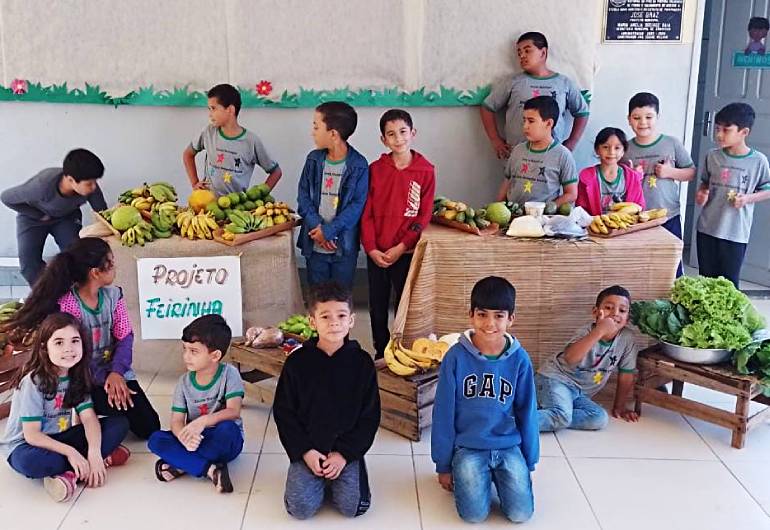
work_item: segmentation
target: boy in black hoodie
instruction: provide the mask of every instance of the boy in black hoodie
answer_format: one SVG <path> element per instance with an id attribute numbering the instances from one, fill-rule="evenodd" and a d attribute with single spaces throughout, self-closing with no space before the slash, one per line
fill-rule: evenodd
<path id="1" fill-rule="evenodd" d="M 318 331 L 318 339 L 308 341 L 287 359 L 277 385 L 273 411 L 280 438 L 290 460 L 284 500 L 288 513 L 299 519 L 306 519 L 314 515 L 323 504 L 325 489 L 329 485 L 333 505 L 348 518 L 360 515 L 369 509 L 371 498 L 364 456 L 372 444 L 380 422 L 380 404 L 376 373 L 373 361 L 357 342 L 347 337 L 354 324 L 351 293 L 335 282 L 313 286 L 308 301 L 311 323 Z"/>

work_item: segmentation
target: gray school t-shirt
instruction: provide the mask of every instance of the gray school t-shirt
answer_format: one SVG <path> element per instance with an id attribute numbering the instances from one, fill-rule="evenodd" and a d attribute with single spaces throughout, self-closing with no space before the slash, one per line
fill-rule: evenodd
<path id="1" fill-rule="evenodd" d="M 244 398 L 244 386 L 238 370 L 232 365 L 220 363 L 212 380 L 207 385 L 199 385 L 196 379 L 196 372 L 187 372 L 181 376 L 176 386 L 172 400 L 172 411 L 186 414 L 188 423 L 205 414 L 211 414 L 226 408 L 226 400 L 236 397 Z M 243 431 L 242 420 L 238 417 L 235 421 Z"/>
<path id="2" fill-rule="evenodd" d="M 249 187 L 255 166 L 259 165 L 267 174 L 273 171 L 278 165 L 267 152 L 260 139 L 252 132 L 244 128 L 242 133 L 235 137 L 226 137 L 219 128 L 209 125 L 191 142 L 191 147 L 195 152 L 206 151 L 205 170 L 205 179 L 211 183 L 211 189 L 218 195 L 243 191 Z"/>
<path id="3" fill-rule="evenodd" d="M 632 167 L 640 169 L 643 174 L 643 192 L 647 209 L 667 208 L 669 218 L 680 214 L 680 194 L 681 182 L 676 180 L 659 178 L 655 176 L 655 166 L 659 163 L 669 162 L 672 166 L 679 169 L 693 167 L 693 162 L 690 155 L 679 140 L 671 136 L 661 134 L 655 142 L 647 145 L 636 144 L 636 139 L 632 139 L 626 152 L 626 156 L 631 162 Z"/>
<path id="4" fill-rule="evenodd" d="M 339 191 L 342 178 L 346 167 L 346 163 L 345 159 L 338 161 L 331 161 L 326 159 L 324 164 L 320 195 L 319 214 L 326 223 L 332 222 L 336 216 L 339 200 Z M 314 243 L 314 251 L 319 253 L 328 254 L 332 254 L 336 251 L 330 251 L 326 250 Z"/>
<path id="5" fill-rule="evenodd" d="M 506 108 L 504 134 L 506 142 L 510 145 L 514 146 L 525 140 L 522 130 L 523 120 L 523 105 L 529 99 L 542 95 L 554 97 L 561 113 L 553 130 L 553 138 L 560 142 L 564 141 L 569 135 L 566 118 L 568 113 L 575 117 L 588 116 L 589 112 L 588 104 L 575 83 L 568 77 L 557 73 L 543 78 L 531 76 L 525 73 L 519 73 L 510 78 L 504 79 L 494 84 L 490 93 L 481 105 L 493 112 Z"/>
<path id="6" fill-rule="evenodd" d="M 527 142 L 516 145 L 512 151 L 505 169 L 505 177 L 510 180 L 507 195 L 508 200 L 522 204 L 527 201 L 551 201 L 561 195 L 563 186 L 577 183 L 578 177 L 575 163 L 571 152 L 562 145 L 554 141 L 546 150 L 532 150 Z"/>
<path id="7" fill-rule="evenodd" d="M 69 377 L 60 377 L 55 394 L 51 396 L 44 396 L 33 380 L 31 374 L 27 374 L 21 381 L 18 389 L 13 392 L 10 415 L 7 421 L 5 433 L 0 442 L 0 447 L 6 455 L 10 455 L 12 451 L 25 442 L 23 432 L 23 423 L 32 422 L 41 422 L 41 432 L 50 435 L 57 434 L 65 431 L 72 427 L 72 409 L 63 407 L 64 397 L 69 386 Z M 85 399 L 74 409 L 79 413 L 93 406 L 90 396 L 86 395 Z"/>
<path id="8" fill-rule="evenodd" d="M 765 155 L 752 149 L 747 155 L 739 156 L 730 155 L 720 148 L 708 152 L 704 169 L 701 176 L 701 182 L 709 184 L 709 197 L 700 214 L 697 227 L 698 231 L 717 238 L 740 243 L 748 243 L 751 229 L 754 208 L 754 204 L 748 204 L 738 209 L 732 205 L 731 198 L 738 194 L 749 194 L 770 189 L 770 169 Z"/>
<path id="9" fill-rule="evenodd" d="M 623 328 L 613 340 L 609 342 L 599 341 L 575 367 L 567 364 L 563 357 L 564 353 L 560 352 L 543 364 L 539 370 L 540 374 L 578 387 L 587 395 L 594 395 L 603 388 L 613 371 L 617 370 L 622 373 L 632 373 L 636 371 L 636 364 L 638 348 L 634 340 L 633 333 L 627 328 Z M 578 331 L 568 344 L 572 344 L 589 334 L 595 324 L 589 324 Z"/>
<path id="10" fill-rule="evenodd" d="M 626 194 L 626 181 L 623 168 L 618 166 L 616 177 L 613 181 L 609 182 L 605 179 L 600 167 L 596 165 L 595 170 L 600 186 L 601 202 L 602 212 L 605 213 L 610 210 L 613 204 L 623 202 Z"/>

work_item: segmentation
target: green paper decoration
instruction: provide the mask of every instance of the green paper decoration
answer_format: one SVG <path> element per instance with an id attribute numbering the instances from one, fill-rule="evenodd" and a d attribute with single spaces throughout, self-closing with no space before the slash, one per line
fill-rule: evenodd
<path id="1" fill-rule="evenodd" d="M 270 99 L 259 95 L 252 89 L 239 88 L 242 98 L 242 108 L 313 108 L 326 101 L 344 101 L 355 107 L 438 107 L 479 106 L 490 92 L 490 85 L 485 85 L 472 90 L 460 90 L 443 86 L 437 91 L 428 91 L 423 87 L 410 93 L 394 87 L 379 90 L 342 88 L 334 90 L 310 90 L 302 88 L 296 93 L 283 92 L 279 100 Z M 111 96 L 96 85 L 85 84 L 85 90 L 68 88 L 66 82 L 59 85 L 44 86 L 40 83 L 30 83 L 26 93 L 17 95 L 8 87 L 0 86 L 0 101 L 15 101 L 80 104 L 131 105 L 148 106 L 207 107 L 206 92 L 190 91 L 187 86 L 166 90 L 155 90 L 153 86 L 143 87 L 122 96 Z M 590 103 L 591 93 L 585 89 L 582 96 Z"/>

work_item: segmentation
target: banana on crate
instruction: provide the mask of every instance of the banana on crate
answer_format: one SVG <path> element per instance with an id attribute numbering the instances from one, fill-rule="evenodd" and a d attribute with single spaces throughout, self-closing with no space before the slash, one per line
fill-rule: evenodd
<path id="1" fill-rule="evenodd" d="M 384 351 L 384 359 L 389 370 L 396 375 L 405 377 L 434 368 L 439 365 L 450 346 L 447 342 L 437 341 L 428 338 L 420 338 L 415 340 L 411 348 L 406 348 L 403 344 L 400 336 L 392 336 Z"/>

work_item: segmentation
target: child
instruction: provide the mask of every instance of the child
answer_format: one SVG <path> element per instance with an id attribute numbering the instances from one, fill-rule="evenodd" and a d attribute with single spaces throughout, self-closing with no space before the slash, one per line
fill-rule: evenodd
<path id="1" fill-rule="evenodd" d="M 669 220 L 662 226 L 678 238 L 682 240 L 680 210 L 680 183 L 692 180 L 695 175 L 695 168 L 690 155 L 679 140 L 674 137 L 657 133 L 657 122 L 659 111 L 659 99 L 651 93 L 642 92 L 634 95 L 629 102 L 629 124 L 636 135 L 629 144 L 625 154 L 631 166 L 643 175 L 642 189 L 647 208 L 667 208 Z M 682 275 L 682 266 L 680 261 L 677 273 L 677 277 Z"/>
<path id="2" fill-rule="evenodd" d="M 336 509 L 348 517 L 362 515 L 370 507 L 371 499 L 364 456 L 373 443 L 380 422 L 380 405 L 376 371 L 371 358 L 348 334 L 354 324 L 351 292 L 335 282 L 313 286 L 308 301 L 311 323 L 318 332 L 318 338 L 307 341 L 287 359 L 277 385 L 273 413 L 280 438 L 290 460 L 284 500 L 288 513 L 299 519 L 311 518 L 321 507 L 327 486 Z"/>
<path id="3" fill-rule="evenodd" d="M 369 291 L 369 307 L 376 358 L 382 357 L 389 338 L 388 325 L 388 308 L 390 304 L 391 290 L 395 291 L 394 309 L 397 309 L 411 262 L 412 252 L 424 229 L 430 221 L 435 190 L 435 167 L 423 156 L 410 148 L 416 133 L 411 116 L 405 110 L 391 109 L 383 114 L 380 120 L 381 141 L 391 151 L 370 165 L 369 192 L 361 223 L 361 242 L 368 257 L 367 264 Z"/>
<path id="4" fill-rule="evenodd" d="M 526 136 L 522 130 L 524 103 L 531 98 L 543 95 L 551 95 L 557 102 L 559 119 L 554 121 L 554 139 L 573 151 L 587 124 L 589 112 L 587 103 L 580 91 L 571 79 L 561 74 L 551 71 L 546 64 L 548 56 L 548 43 L 545 36 L 538 32 L 528 32 L 521 35 L 517 41 L 516 50 L 522 72 L 495 84 L 480 108 L 482 122 L 486 133 L 499 159 L 507 159 L 513 147 L 523 141 Z M 505 122 L 505 139 L 499 136 L 494 113 L 504 108 L 506 109 Z M 574 118 L 571 131 L 567 130 L 567 112 Z"/>
<path id="5" fill-rule="evenodd" d="M 342 102 L 326 102 L 316 108 L 313 120 L 312 137 L 318 149 L 311 151 L 307 157 L 299 182 L 298 191 L 298 213 L 303 219 L 297 245 L 306 259 L 308 282 L 312 285 L 333 280 L 349 288 L 353 285 L 359 246 L 359 224 L 366 200 L 368 188 L 368 162 L 347 141 L 355 130 L 357 123 L 357 114 L 351 106 Z"/>
<path id="6" fill-rule="evenodd" d="M 207 94 L 210 124 L 201 133 L 184 151 L 183 158 L 185 169 L 193 189 L 211 188 L 218 195 L 244 191 L 250 184 L 255 166 L 259 165 L 268 175 L 266 185 L 272 190 L 282 176 L 282 172 L 277 162 L 272 159 L 257 135 L 238 124 L 238 117 L 241 107 L 241 96 L 236 88 L 228 84 L 215 85 Z M 199 179 L 195 161 L 196 154 L 205 150 L 206 155 L 205 160 L 205 175 L 203 179 Z"/>
<path id="7" fill-rule="evenodd" d="M 63 313 L 55 313 L 46 317 L 35 334 L 31 357 L 11 385 L 15 390 L 12 398 L 10 414 L 0 446 L 7 452 L 8 462 L 13 469 L 29 478 L 44 478 L 44 488 L 56 502 L 66 502 L 74 496 L 78 479 L 90 487 L 98 487 L 104 484 L 107 466 L 123 465 L 131 453 L 120 444 L 129 430 L 127 418 L 117 416 L 98 419 L 88 393 L 89 385 L 88 363 L 90 346 L 88 336 L 74 317 Z M 80 424 L 73 425 L 73 408 Z"/>
<path id="8" fill-rule="evenodd" d="M 565 428 L 584 430 L 601 430 L 608 424 L 608 414 L 603 408 L 589 398 L 603 388 L 613 371 L 618 370 L 618 377 L 612 416 L 633 422 L 639 419 L 635 412 L 626 409 L 627 400 L 633 390 L 636 361 L 638 350 L 631 331 L 627 327 L 630 302 L 630 294 L 625 288 L 616 285 L 600 291 L 592 314 L 595 322 L 579 330 L 562 352 L 557 354 L 540 368 L 536 377 L 539 428 L 541 432 L 554 431 Z"/>
<path id="9" fill-rule="evenodd" d="M 94 385 L 90 390 L 96 413 L 100 415 L 126 415 L 133 434 L 145 440 L 160 427 L 159 417 L 140 386 L 132 369 L 133 333 L 121 288 L 112 286 L 115 275 L 114 259 L 108 243 L 101 239 L 88 237 L 78 240 L 68 249 L 56 256 L 44 270 L 22 308 L 0 327 L 11 333 L 11 339 L 22 343 L 24 335 L 35 328 L 50 313 L 60 311 L 72 314 L 82 323 L 91 340 L 92 355 L 87 359 Z"/>
<path id="10" fill-rule="evenodd" d="M 754 124 L 755 113 L 752 107 L 744 103 L 730 103 L 715 115 L 715 138 L 720 147 L 708 153 L 699 188 L 696 195 L 696 203 L 703 207 L 697 225 L 697 254 L 701 275 L 712 277 L 723 276 L 739 286 L 740 273 L 751 229 L 754 203 L 770 199 L 770 171 L 766 156 L 748 146 L 745 141 Z"/>
<path id="11" fill-rule="evenodd" d="M 64 250 L 77 238 L 82 225 L 82 215 L 80 208 L 87 200 L 95 212 L 105 210 L 107 206 L 102 192 L 97 183 L 104 173 L 104 166 L 96 155 L 85 149 L 74 149 L 67 154 L 61 168 L 44 169 L 21 185 L 5 190 L 0 197 L 4 204 L 17 212 L 17 243 L 21 274 L 32 287 L 45 264 L 41 257 L 48 234 L 53 236 L 60 249 Z"/>
<path id="12" fill-rule="evenodd" d="M 559 118 L 559 110 L 555 99 L 549 96 L 538 96 L 527 101 L 524 105 L 523 129 L 527 142 L 518 144 L 513 149 L 505 169 L 505 179 L 499 190 L 497 200 L 506 200 L 522 204 L 528 201 L 553 201 L 558 205 L 574 202 L 577 197 L 577 172 L 572 153 L 553 138 L 552 131 Z"/>
<path id="13" fill-rule="evenodd" d="M 766 49 L 764 41 L 770 30 L 770 21 L 764 17 L 752 17 L 748 22 L 749 43 L 744 51 L 745 56 L 753 54 L 762 55 L 766 54 Z"/>
<path id="14" fill-rule="evenodd" d="M 220 315 L 211 314 L 196 319 L 183 329 L 182 339 L 184 351 L 183 359 L 188 372 L 181 376 L 174 392 L 172 403 L 171 430 L 154 432 L 147 445 L 152 452 L 160 457 L 155 466 L 156 477 L 163 482 L 168 482 L 186 473 L 199 477 L 207 477 L 221 494 L 234 491 L 227 464 L 241 454 L 244 438 L 241 410 L 244 389 L 240 374 L 235 367 L 221 362 L 230 345 L 231 329 Z"/>
<path id="15" fill-rule="evenodd" d="M 499 277 L 488 277 L 479 281 L 472 289 L 470 319 L 473 328 L 462 335 L 459 342 L 448 351 L 441 365 L 433 412 L 431 450 L 440 485 L 448 491 L 454 491 L 456 508 L 460 517 L 467 522 L 480 522 L 486 519 L 490 509 L 491 485 L 495 484 L 503 513 L 511 522 L 524 522 L 533 515 L 534 502 L 530 475 L 539 459 L 539 442 L 533 369 L 528 355 L 517 339 L 506 332 L 514 320 L 515 288 L 506 280 Z"/>
<path id="16" fill-rule="evenodd" d="M 642 190 L 642 174 L 621 162 L 628 147 L 626 137 L 622 130 L 612 127 L 606 127 L 599 132 L 594 143 L 595 151 L 601 162 L 597 165 L 585 168 L 579 173 L 578 192 L 576 205 L 583 207 L 590 215 L 599 215 L 608 212 L 614 203 L 623 202 L 634 202 L 644 208 L 646 204 Z"/>

